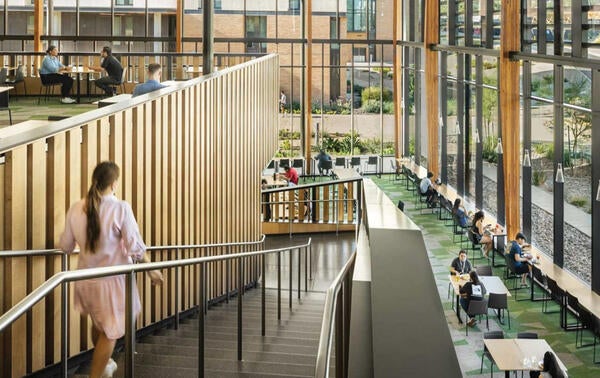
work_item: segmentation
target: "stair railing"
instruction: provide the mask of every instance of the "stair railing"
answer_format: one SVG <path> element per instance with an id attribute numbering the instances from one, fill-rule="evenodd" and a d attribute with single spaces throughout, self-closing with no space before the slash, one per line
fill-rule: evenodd
<path id="1" fill-rule="evenodd" d="M 350 322 L 352 279 L 356 255 L 356 251 L 354 251 L 327 291 L 316 362 L 315 373 L 315 377 L 322 378 L 329 376 L 331 351 L 335 332 L 336 360 L 336 376 L 341 377 L 348 377 L 347 370 Z"/>
<path id="2" fill-rule="evenodd" d="M 134 378 L 134 349 L 136 332 L 133 311 L 133 296 L 136 291 L 135 274 L 151 270 L 175 268 L 177 270 L 182 267 L 198 265 L 200 273 L 198 311 L 199 336 L 198 351 L 198 377 L 204 377 L 204 329 L 205 315 L 207 308 L 205 298 L 205 265 L 220 261 L 237 261 L 240 267 L 237 271 L 238 289 L 237 295 L 238 299 L 237 358 L 242 361 L 242 298 L 244 289 L 243 280 L 245 260 L 260 256 L 262 272 L 261 309 L 261 318 L 262 336 L 265 336 L 266 320 L 266 266 L 265 255 L 277 253 L 277 307 L 278 319 L 281 320 L 281 254 L 289 251 L 289 307 L 292 308 L 292 271 L 293 251 L 298 250 L 298 277 L 297 294 L 299 299 L 301 294 L 301 259 L 304 255 L 304 276 L 305 292 L 308 292 L 308 266 L 312 264 L 312 255 L 309 264 L 308 257 L 312 254 L 310 237 L 307 243 L 275 249 L 186 259 L 86 269 L 59 272 L 35 289 L 0 317 L 0 333 L 28 311 L 38 302 L 53 292 L 58 286 L 62 286 L 63 294 L 68 290 L 68 283 L 88 279 L 119 275 L 126 275 L 125 328 L 125 377 Z M 68 362 L 67 350 L 69 341 L 68 328 L 68 295 L 62 295 L 61 328 L 61 377 L 67 378 Z M 25 251 L 10 251 L 17 256 L 26 256 Z M 48 250 L 33 253 L 53 254 L 57 251 Z M 169 246 L 173 248 L 197 248 L 193 246 Z M 149 248 L 160 249 L 163 247 L 150 247 Z"/>
<path id="3" fill-rule="evenodd" d="M 304 223 L 335 224 L 337 233 L 340 224 L 357 224 L 360 219 L 360 206 L 362 192 L 362 177 L 349 179 L 333 180 L 317 183 L 305 184 L 287 187 L 262 190 L 261 205 L 264 222 L 288 222 L 290 236 L 292 235 L 294 222 Z M 270 216 L 266 216 L 268 207 Z"/>

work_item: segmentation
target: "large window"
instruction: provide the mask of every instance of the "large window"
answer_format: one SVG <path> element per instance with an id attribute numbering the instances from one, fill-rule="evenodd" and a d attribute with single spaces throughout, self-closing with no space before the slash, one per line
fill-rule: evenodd
<path id="1" fill-rule="evenodd" d="M 266 38 L 267 16 L 246 16 L 246 23 L 245 21 L 246 29 L 245 33 L 247 38 Z M 255 42 L 250 40 L 246 45 L 246 52 L 253 53 L 266 53 L 266 43 Z"/>
<path id="2" fill-rule="evenodd" d="M 347 0 L 347 28 L 348 32 L 364 32 L 371 31 L 375 26 L 373 22 L 373 17 L 371 17 L 375 10 L 375 0 Z"/>

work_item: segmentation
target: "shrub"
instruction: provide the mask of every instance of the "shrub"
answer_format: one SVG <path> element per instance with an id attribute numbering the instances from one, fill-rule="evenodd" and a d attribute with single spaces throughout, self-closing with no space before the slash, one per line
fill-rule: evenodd
<path id="1" fill-rule="evenodd" d="M 367 113 L 379 113 L 380 111 L 380 103 L 378 100 L 368 99 L 370 100 L 363 101 L 363 105 L 362 109 Z"/>
<path id="2" fill-rule="evenodd" d="M 546 180 L 546 175 L 544 171 L 540 170 L 533 170 L 532 177 L 532 181 L 533 185 L 538 186 L 542 185 Z"/>
<path id="3" fill-rule="evenodd" d="M 389 89 L 385 88 L 383 90 L 383 95 L 381 94 L 381 87 L 368 87 L 363 90 L 361 95 L 363 104 L 364 103 L 369 100 L 380 100 L 381 96 L 383 97 L 383 101 L 393 101 L 393 97 L 392 93 Z"/>
<path id="4" fill-rule="evenodd" d="M 496 151 L 497 139 L 493 136 L 488 136 L 484 138 L 483 143 L 482 158 L 487 161 L 491 163 L 497 163 L 497 155 Z"/>
<path id="5" fill-rule="evenodd" d="M 579 196 L 573 196 L 567 201 L 571 204 L 577 207 L 583 208 L 587 208 L 587 199 L 583 197 Z"/>

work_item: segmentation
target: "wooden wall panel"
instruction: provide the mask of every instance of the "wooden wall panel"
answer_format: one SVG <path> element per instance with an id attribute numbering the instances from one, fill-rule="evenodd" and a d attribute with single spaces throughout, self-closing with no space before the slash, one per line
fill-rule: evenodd
<path id="1" fill-rule="evenodd" d="M 27 146 L 27 248 L 36 249 L 44 249 L 46 242 L 45 229 L 46 207 L 46 141 L 40 140 Z M 33 340 L 43 340 L 45 336 L 45 300 L 41 300 L 32 310 L 27 320 L 28 336 Z M 29 292 L 43 283 L 46 275 L 46 259 L 42 256 L 28 258 L 27 267 L 27 291 Z M 27 358 L 27 371 L 37 370 L 45 366 L 45 347 L 43 343 L 28 343 Z"/>
<path id="2" fill-rule="evenodd" d="M 111 159 L 121 167 L 118 196 L 131 204 L 146 245 L 191 244 L 251 241 L 260 239 L 260 172 L 277 149 L 277 129 L 279 81 L 278 57 L 269 56 L 198 79 L 194 85 L 116 112 L 93 116 L 67 130 L 49 133 L 45 138 L 27 142 L 16 148 L 5 147 L 0 140 L 0 151 L 6 158 L 0 165 L 0 240 L 6 249 L 54 248 L 64 228 L 66 211 L 76 201 L 86 195 L 94 168 L 98 162 Z M 0 344 L 0 377 L 20 376 L 60 360 L 60 288 L 4 332 Z M 142 298 L 142 310 L 137 323 L 139 328 L 173 315 L 176 297 L 181 311 L 189 309 L 198 304 L 198 267 L 181 268 L 179 282 L 175 282 L 173 272 L 163 271 L 166 281 L 162 288 L 153 288 L 145 274 L 138 274 L 138 289 Z M 6 310 L 49 277 L 61 270 L 61 256 L 0 259 L 0 309 Z M 72 304 L 69 313 L 69 354 L 74 355 L 91 347 L 90 320 L 75 313 Z M 154 261 L 249 250 L 241 247 L 178 252 L 168 251 L 149 252 Z M 225 294 L 225 264 L 207 266 L 209 299 Z M 244 270 L 246 283 L 260 275 L 258 259 L 249 259 Z M 69 257 L 70 269 L 76 269 L 77 258 Z M 238 282 L 232 274 L 229 284 L 234 289 Z M 284 204 L 274 211 L 286 212 Z M 73 304 L 73 290 L 69 291 L 69 300 Z M 233 273 L 238 265 L 232 264 Z"/>

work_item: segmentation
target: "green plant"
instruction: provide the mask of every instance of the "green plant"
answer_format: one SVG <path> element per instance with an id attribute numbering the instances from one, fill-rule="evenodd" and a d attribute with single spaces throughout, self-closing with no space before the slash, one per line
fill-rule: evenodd
<path id="1" fill-rule="evenodd" d="M 378 100 L 370 99 L 369 100 L 363 101 L 363 104 L 362 109 L 367 113 L 380 113 L 380 103 Z"/>
<path id="2" fill-rule="evenodd" d="M 369 100 L 375 100 L 379 101 L 383 96 L 383 101 L 393 101 L 393 94 L 389 89 L 385 88 L 383 90 L 383 94 L 381 91 L 381 87 L 376 86 L 372 86 L 364 89 L 361 94 L 362 101 L 363 103 Z"/>
<path id="3" fill-rule="evenodd" d="M 534 186 L 539 186 L 543 184 L 546 180 L 546 173 L 541 170 L 533 170 L 532 175 L 532 182 Z"/>
<path id="4" fill-rule="evenodd" d="M 415 153 L 415 141 L 414 137 L 410 137 L 409 140 L 409 151 L 408 151 L 410 156 L 413 156 Z"/>
<path id="5" fill-rule="evenodd" d="M 587 206 L 587 199 L 583 197 L 579 196 L 573 196 L 567 201 L 571 204 L 577 207 L 584 208 L 588 207 Z"/>
<path id="6" fill-rule="evenodd" d="M 345 134 L 340 143 L 340 152 L 350 154 L 357 150 L 359 151 L 363 148 L 359 133 L 355 131 L 350 133 Z"/>
<path id="7" fill-rule="evenodd" d="M 331 135 L 327 134 L 324 133 L 322 139 L 322 148 L 327 151 L 332 152 L 339 153 L 341 149 L 341 144 L 339 140 L 335 138 L 331 137 Z"/>
<path id="8" fill-rule="evenodd" d="M 498 157 L 496 151 L 497 139 L 493 136 L 489 135 L 484 138 L 482 146 L 483 147 L 482 154 L 482 158 L 487 161 L 491 163 L 497 163 L 497 159 Z"/>
<path id="9" fill-rule="evenodd" d="M 456 115 L 457 107 L 457 100 L 454 98 L 449 98 L 447 101 L 447 115 L 450 116 Z"/>

